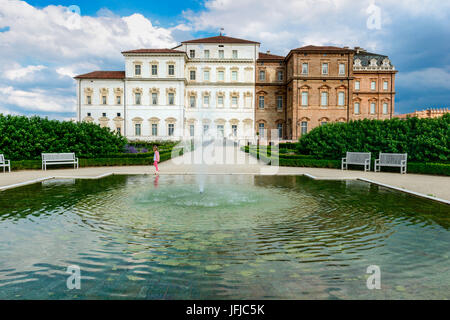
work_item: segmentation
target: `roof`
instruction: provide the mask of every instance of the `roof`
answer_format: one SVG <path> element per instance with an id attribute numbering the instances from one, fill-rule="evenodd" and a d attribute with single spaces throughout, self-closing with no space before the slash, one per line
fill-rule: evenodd
<path id="1" fill-rule="evenodd" d="M 380 66 L 382 65 L 384 59 L 388 58 L 388 56 L 384 55 L 377 54 L 363 51 L 359 51 L 361 52 L 359 54 L 355 54 L 354 59 L 354 60 L 358 59 L 361 61 L 361 65 L 365 67 L 365 66 L 369 66 L 372 59 L 376 59 L 377 61 L 377 65 Z M 389 65 L 392 66 L 392 64 L 389 60 Z"/>
<path id="2" fill-rule="evenodd" d="M 353 50 L 348 48 L 344 48 L 332 46 L 319 46 L 309 45 L 307 46 L 306 46 L 294 49 L 291 51 L 309 51 L 307 52 L 316 51 L 353 51 Z"/>
<path id="3" fill-rule="evenodd" d="M 185 52 L 183 51 L 165 48 L 161 48 L 163 49 L 139 49 L 135 50 L 123 51 L 122 54 L 131 54 L 136 53 L 140 54 L 153 53 L 180 53 L 185 54 Z"/>
<path id="4" fill-rule="evenodd" d="M 210 37 L 198 39 L 196 39 L 180 42 L 183 43 L 216 43 L 245 44 L 259 44 L 259 42 L 257 42 L 241 39 L 229 37 L 227 36 L 220 35 L 218 36 Z"/>
<path id="5" fill-rule="evenodd" d="M 283 56 L 275 55 L 267 53 L 264 53 L 260 52 L 259 55 L 258 60 L 284 60 L 285 57 Z"/>
<path id="6" fill-rule="evenodd" d="M 125 77 L 125 71 L 95 71 L 93 72 L 92 72 L 76 76 L 75 79 L 124 79 Z"/>

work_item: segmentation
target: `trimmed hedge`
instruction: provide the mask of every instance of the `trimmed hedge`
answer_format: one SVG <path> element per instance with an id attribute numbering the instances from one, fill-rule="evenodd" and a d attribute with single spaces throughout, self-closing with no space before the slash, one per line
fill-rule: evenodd
<path id="1" fill-rule="evenodd" d="M 110 166 L 118 166 L 141 165 L 153 165 L 153 152 L 151 156 L 143 157 L 111 157 L 111 156 L 103 158 L 89 158 L 79 159 L 79 167 L 87 167 Z M 22 160 L 20 161 L 11 161 L 11 170 L 18 170 L 41 169 L 42 160 Z M 160 153 L 160 163 L 171 159 L 172 155 L 171 150 L 170 152 Z M 55 168 L 70 168 L 74 165 L 53 165 L 48 167 L 48 169 Z M 179 155 L 183 155 L 183 151 L 181 148 Z M 123 155 L 128 155 L 126 154 L 120 154 Z"/>
<path id="2" fill-rule="evenodd" d="M 318 127 L 300 139 L 297 148 L 297 153 L 313 155 L 319 159 L 334 159 L 338 160 L 343 157 L 347 151 L 354 152 L 371 152 L 373 157 L 377 157 L 379 152 L 392 153 L 408 153 L 408 161 L 417 162 L 433 162 L 446 163 L 450 161 L 450 113 L 442 117 L 433 119 L 419 119 L 415 117 L 404 120 L 397 119 L 385 120 L 368 120 L 352 121 L 348 123 L 334 123 Z"/>
<path id="3" fill-rule="evenodd" d="M 302 167 L 331 168 L 341 169 L 341 160 L 327 159 L 315 159 L 310 156 L 299 155 L 295 156 L 289 156 L 280 154 L 279 159 L 279 166 Z M 407 167 L 407 172 L 409 173 L 426 174 L 450 176 L 450 164 L 442 163 L 428 163 L 408 162 Z M 264 153 L 256 152 L 256 148 L 243 147 L 242 150 L 257 158 L 262 160 L 266 163 L 271 163 L 271 158 Z M 382 171 L 399 172 L 399 168 L 382 167 Z M 371 167 L 373 169 L 373 162 Z"/>
<path id="4" fill-rule="evenodd" d="M 46 118 L 5 115 L 0 114 L 0 153 L 4 154 L 7 159 L 13 160 L 37 160 L 41 158 L 41 153 L 55 153 L 74 152 L 77 156 L 82 155 L 87 158 L 94 158 L 100 155 L 122 152 L 127 140 L 120 135 L 112 132 L 107 128 L 102 128 L 96 124 L 84 123 L 76 123 L 65 121 L 50 120 Z"/>

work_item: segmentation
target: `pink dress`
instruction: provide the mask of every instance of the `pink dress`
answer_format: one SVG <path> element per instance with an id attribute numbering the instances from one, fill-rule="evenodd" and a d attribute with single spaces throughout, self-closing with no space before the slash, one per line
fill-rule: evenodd
<path id="1" fill-rule="evenodd" d="M 158 164 L 158 163 L 160 160 L 159 151 L 155 151 L 154 154 L 154 165 L 157 172 L 159 171 Z"/>

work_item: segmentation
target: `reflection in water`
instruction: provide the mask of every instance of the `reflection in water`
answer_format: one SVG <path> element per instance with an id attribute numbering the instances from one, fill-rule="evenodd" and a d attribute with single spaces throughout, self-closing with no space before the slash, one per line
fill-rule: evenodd
<path id="1" fill-rule="evenodd" d="M 356 181 L 314 181 L 303 177 L 241 176 L 206 176 L 204 193 L 199 192 L 195 176 L 112 176 L 98 181 L 78 180 L 69 183 L 37 184 L 0 193 L 0 299 L 69 299 L 73 298 L 94 299 L 114 298 L 181 299 L 247 299 L 251 298 L 322 299 L 449 298 L 450 286 L 448 257 L 450 216 L 448 206 Z M 65 285 L 67 265 L 80 265 L 82 274 L 82 291 L 68 291 Z M 373 264 L 379 265 L 382 273 L 382 290 L 369 291 L 365 285 L 366 267 Z"/>

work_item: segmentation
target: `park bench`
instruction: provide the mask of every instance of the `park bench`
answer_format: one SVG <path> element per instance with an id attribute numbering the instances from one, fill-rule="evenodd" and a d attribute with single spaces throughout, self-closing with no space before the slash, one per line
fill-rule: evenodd
<path id="1" fill-rule="evenodd" d="M 370 171 L 370 169 L 371 153 L 353 152 L 347 152 L 345 158 L 342 158 L 341 167 L 342 171 L 343 170 L 348 168 L 348 164 L 355 165 L 363 165 L 365 171 Z"/>
<path id="2" fill-rule="evenodd" d="M 42 170 L 46 170 L 48 165 L 67 164 L 73 164 L 78 170 L 78 158 L 75 157 L 75 153 L 42 153 Z"/>
<path id="3" fill-rule="evenodd" d="M 3 167 L 3 172 L 5 172 L 5 169 L 8 168 L 8 171 L 11 172 L 10 165 L 10 160 L 5 160 L 4 155 L 2 154 L 0 154 L 0 167 Z"/>
<path id="4" fill-rule="evenodd" d="M 375 159 L 375 172 L 379 172 L 382 166 L 395 167 L 400 167 L 400 173 L 402 174 L 406 174 L 407 168 L 407 153 L 403 154 L 393 153 L 380 153 L 379 155 L 379 159 Z"/>

